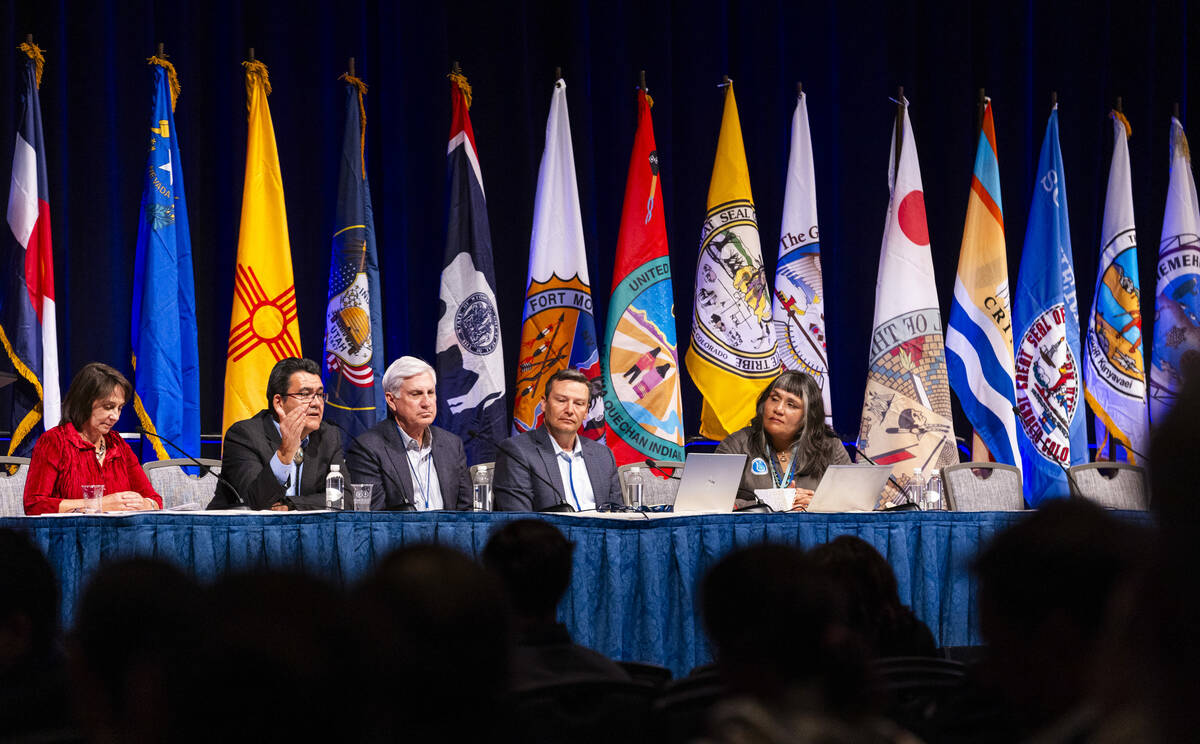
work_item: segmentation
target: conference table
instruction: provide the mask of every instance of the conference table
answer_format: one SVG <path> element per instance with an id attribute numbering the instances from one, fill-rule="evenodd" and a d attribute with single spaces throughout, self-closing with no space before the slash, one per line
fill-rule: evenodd
<path id="1" fill-rule="evenodd" d="M 729 550 L 767 541 L 810 547 L 850 534 L 869 542 L 884 555 L 896 573 L 901 600 L 913 608 L 943 646 L 980 645 L 975 583 L 969 562 L 992 536 L 1022 519 L 1028 512 L 906 512 L 891 513 L 651 515 L 627 514 L 598 515 L 548 514 L 535 516 L 559 527 L 576 545 L 573 579 L 558 613 L 576 641 L 617 659 L 647 662 L 669 667 L 677 677 L 712 659 L 696 607 L 698 581 Z M 435 542 L 478 557 L 493 527 L 529 514 L 478 512 L 170 512 L 1 518 L 0 526 L 28 532 L 54 565 L 62 590 L 62 620 L 69 628 L 77 600 L 92 571 L 104 561 L 143 555 L 172 562 L 205 583 L 226 573 L 266 569 L 299 570 L 325 577 L 339 586 L 354 586 L 386 553 L 406 545 Z M 1149 525 L 1152 518 L 1143 512 L 1118 512 L 1123 521 Z M 783 627 L 756 631 L 784 633 Z"/>

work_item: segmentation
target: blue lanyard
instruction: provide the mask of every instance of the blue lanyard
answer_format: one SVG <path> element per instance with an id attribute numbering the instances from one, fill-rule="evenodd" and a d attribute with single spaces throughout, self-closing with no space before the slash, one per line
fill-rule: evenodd
<path id="1" fill-rule="evenodd" d="M 416 469 L 414 467 L 407 451 L 406 452 L 406 458 L 413 476 L 415 486 L 420 489 L 419 493 L 424 502 L 425 510 L 429 510 L 430 506 L 429 492 L 430 480 L 430 470 L 432 459 L 432 450 L 426 460 L 426 475 L 424 484 L 422 484 Z M 420 456 L 420 446 L 418 445 L 417 455 Z"/>
<path id="2" fill-rule="evenodd" d="M 776 488 L 784 488 L 793 481 L 797 458 L 796 448 L 794 446 L 791 450 L 792 455 L 790 464 L 787 471 L 781 480 L 776 467 L 776 455 L 773 453 L 767 458 L 771 469 L 772 479 Z"/>
<path id="3" fill-rule="evenodd" d="M 576 511 L 582 511 L 581 506 L 576 493 L 573 480 L 573 464 L 574 458 L 572 453 L 568 453 L 564 451 L 560 454 L 568 466 L 568 473 L 569 483 L 572 499 L 575 501 Z"/>

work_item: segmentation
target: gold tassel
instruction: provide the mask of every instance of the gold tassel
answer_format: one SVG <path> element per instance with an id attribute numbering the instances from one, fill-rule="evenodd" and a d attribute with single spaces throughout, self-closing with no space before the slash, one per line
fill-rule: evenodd
<path id="1" fill-rule="evenodd" d="M 152 56 L 146 59 L 149 64 L 161 66 L 166 70 L 170 89 L 172 113 L 174 112 L 181 88 L 176 71 L 172 64 L 163 57 Z"/>
<path id="2" fill-rule="evenodd" d="M 242 64 L 246 73 L 247 105 L 248 111 L 251 104 L 252 87 L 251 83 L 253 78 L 258 78 L 264 89 L 265 94 L 269 95 L 272 91 L 267 68 L 264 63 L 257 61 L 243 61 Z"/>
<path id="3" fill-rule="evenodd" d="M 362 176 L 365 182 L 366 177 L 365 168 L 365 140 L 366 120 L 365 107 L 363 97 L 367 90 L 368 86 L 361 79 L 347 73 L 343 73 L 338 79 L 344 81 L 348 84 L 354 86 L 357 90 L 358 99 L 360 110 L 360 124 L 361 128 L 360 139 L 360 161 L 362 169 Z"/>
<path id="4" fill-rule="evenodd" d="M 18 46 L 18 50 L 24 53 L 35 62 L 35 80 L 36 86 L 40 91 L 40 84 L 42 80 L 45 61 L 42 49 L 32 43 L 24 42 Z"/>
<path id="5" fill-rule="evenodd" d="M 648 106 L 652 108 L 654 104 L 653 98 L 650 96 L 648 92 L 646 92 L 645 95 L 646 100 L 648 104 Z"/>
<path id="6" fill-rule="evenodd" d="M 1127 138 L 1132 137 L 1132 129 L 1130 123 L 1122 113 L 1114 109 L 1111 113 L 1118 120 L 1122 123 L 1126 131 Z"/>
<path id="7" fill-rule="evenodd" d="M 471 88 L 464 74 L 452 72 L 446 76 L 459 87 L 464 97 L 464 101 L 468 111 L 472 104 L 472 92 Z"/>

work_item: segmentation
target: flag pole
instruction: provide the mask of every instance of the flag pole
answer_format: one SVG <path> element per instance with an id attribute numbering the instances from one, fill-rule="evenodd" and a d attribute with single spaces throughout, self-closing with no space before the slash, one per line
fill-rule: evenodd
<path id="1" fill-rule="evenodd" d="M 248 61 L 252 62 L 256 62 L 255 53 L 255 48 L 251 47 L 248 50 Z"/>
<path id="2" fill-rule="evenodd" d="M 797 81 L 796 86 L 796 94 L 798 98 L 803 94 L 802 83 L 799 81 Z"/>
<path id="3" fill-rule="evenodd" d="M 897 104 L 895 128 L 895 154 L 894 171 L 898 171 L 903 141 L 903 120 L 905 107 L 904 106 L 904 90 L 903 86 L 898 86 L 898 90 L 896 102 Z"/>
<path id="4" fill-rule="evenodd" d="M 562 78 L 562 69 L 559 65 L 554 68 L 554 78 L 555 82 Z"/>
<path id="5" fill-rule="evenodd" d="M 1180 106 L 1177 101 L 1173 103 L 1173 117 L 1178 120 L 1180 115 Z"/>
<path id="6" fill-rule="evenodd" d="M 977 117 L 976 140 L 982 132 L 983 121 L 986 105 L 986 96 L 985 89 L 981 87 L 978 89 L 977 100 Z"/>
<path id="7" fill-rule="evenodd" d="M 646 92 L 646 74 L 644 69 L 639 71 L 639 89 Z M 1176 103 L 1176 108 L 1178 105 Z"/>
<path id="8" fill-rule="evenodd" d="M 1058 105 L 1057 92 L 1052 90 L 1051 95 L 1051 102 L 1052 110 L 1056 109 Z"/>
<path id="9" fill-rule="evenodd" d="M 1123 100 L 1121 96 L 1116 97 L 1115 109 L 1117 113 L 1123 114 Z"/>

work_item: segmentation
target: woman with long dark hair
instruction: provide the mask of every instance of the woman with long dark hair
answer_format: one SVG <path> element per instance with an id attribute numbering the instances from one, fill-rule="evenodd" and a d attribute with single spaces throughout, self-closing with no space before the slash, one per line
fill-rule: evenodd
<path id="1" fill-rule="evenodd" d="M 758 398 L 755 416 L 749 425 L 729 435 L 715 448 L 717 453 L 747 454 L 747 460 L 737 495 L 737 507 L 756 503 L 755 489 L 794 488 L 793 510 L 806 510 L 814 491 L 829 465 L 851 464 L 844 447 L 832 429 L 826 425 L 822 393 L 812 377 L 802 372 L 790 370 L 782 373 L 765 388 Z"/>

